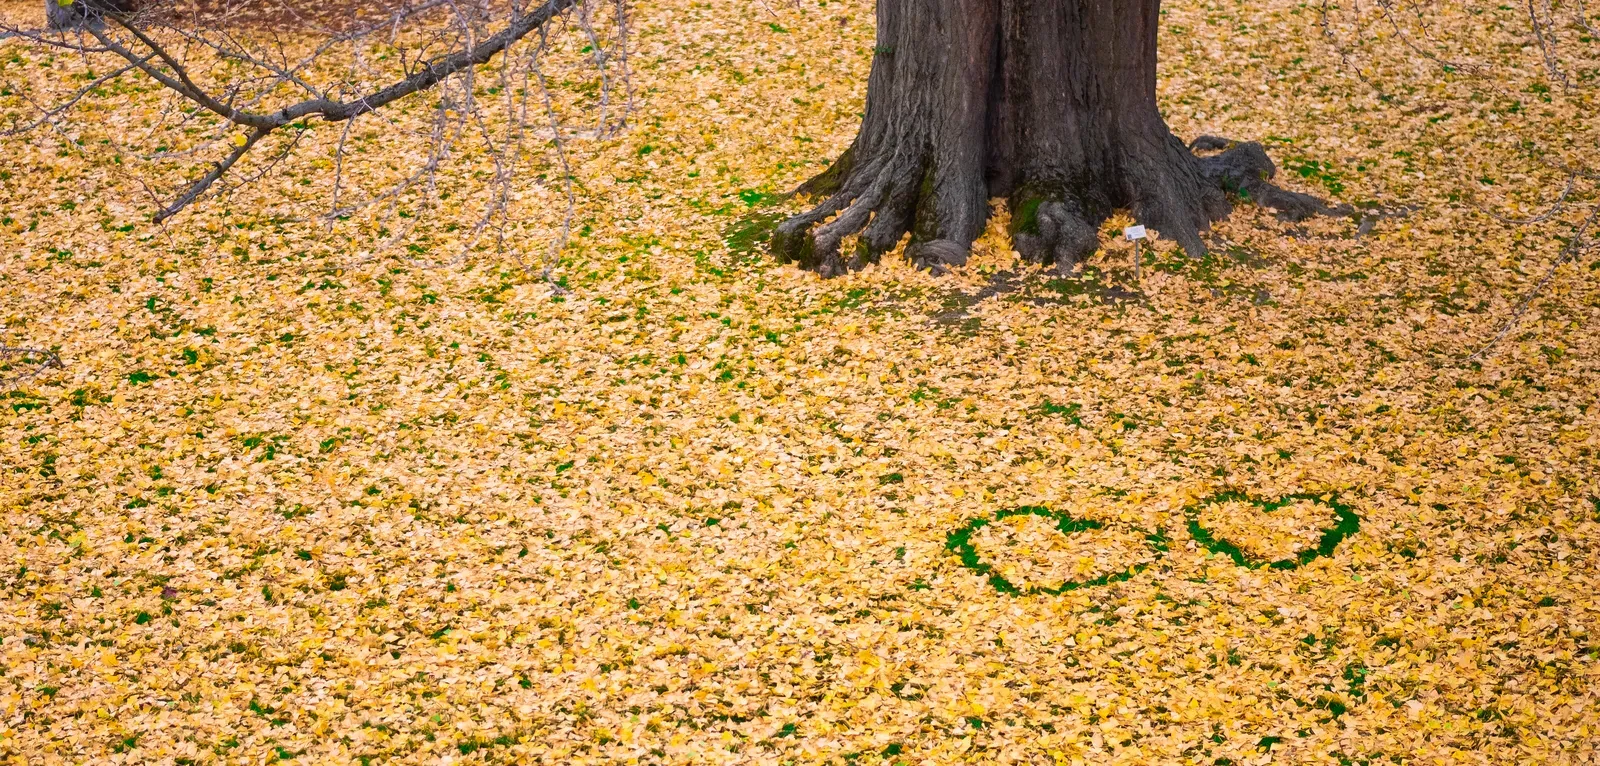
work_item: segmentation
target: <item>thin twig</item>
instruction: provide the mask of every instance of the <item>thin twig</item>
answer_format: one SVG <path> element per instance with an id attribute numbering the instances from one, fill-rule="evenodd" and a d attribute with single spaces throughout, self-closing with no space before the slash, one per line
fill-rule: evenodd
<path id="1" fill-rule="evenodd" d="M 572 172 L 562 137 L 560 123 L 543 72 L 538 63 L 538 52 L 534 53 L 530 68 L 538 82 L 547 115 L 550 121 L 554 144 L 561 169 L 567 206 L 562 222 L 559 234 L 550 244 L 548 255 L 540 276 L 549 285 L 555 293 L 565 295 L 568 291 L 552 278 L 553 269 L 559 261 L 559 254 L 569 238 L 576 205 L 572 177 Z M 544 49 L 549 40 L 542 39 L 540 50 Z"/>
<path id="2" fill-rule="evenodd" d="M 225 158 L 213 166 L 212 170 L 196 181 L 181 195 L 154 216 L 153 222 L 161 223 L 175 215 L 201 195 L 225 173 L 262 138 L 272 131 L 267 128 L 257 128 L 246 136 Z"/>
<path id="3" fill-rule="evenodd" d="M 1466 359 L 1470 362 L 1479 360 L 1515 328 L 1522 318 L 1552 281 L 1560 267 L 1568 263 L 1580 253 L 1588 248 L 1584 243 L 1584 237 L 1600 215 L 1600 204 L 1594 204 L 1586 219 L 1581 223 L 1556 260 L 1551 265 L 1541 280 L 1521 300 L 1511 316 L 1487 343 Z"/>
<path id="4" fill-rule="evenodd" d="M 1483 212 L 1504 223 L 1515 225 L 1526 225 L 1543 222 L 1559 213 L 1563 208 L 1566 201 L 1574 189 L 1577 180 L 1582 174 L 1574 170 L 1569 176 L 1565 189 L 1546 212 L 1527 219 L 1513 219 L 1504 217 L 1486 208 Z"/>
<path id="5" fill-rule="evenodd" d="M 1576 0 L 1576 12 L 1578 23 L 1587 31 L 1593 35 L 1600 35 L 1600 29 L 1590 25 L 1586 9 L 1584 0 Z"/>
<path id="6" fill-rule="evenodd" d="M 9 137 L 29 132 L 69 111 L 86 96 L 99 87 L 136 68 L 135 64 L 129 64 L 106 74 L 98 77 L 55 106 L 41 111 L 41 116 L 29 124 L 0 131 L 0 137 Z"/>
<path id="7" fill-rule="evenodd" d="M 1570 89 L 1571 85 L 1566 76 L 1560 69 L 1553 49 L 1555 44 L 1555 31 L 1552 27 L 1547 33 L 1544 24 L 1540 18 L 1532 0 L 1528 0 L 1527 6 L 1530 23 L 1551 79 L 1560 82 L 1564 89 Z"/>
<path id="8" fill-rule="evenodd" d="M 14 388 L 43 374 L 48 369 L 65 369 L 65 365 L 57 352 L 49 350 L 25 347 L 15 347 L 0 345 L 0 359 L 7 359 L 20 356 L 23 362 L 36 365 L 35 370 L 5 379 L 0 379 L 0 390 Z M 31 360 L 30 357 L 42 357 L 42 360 Z"/>
<path id="9" fill-rule="evenodd" d="M 308 118 L 344 123 L 333 155 L 331 207 L 322 218 L 331 234 L 339 221 L 364 208 L 385 248 L 426 238 L 418 218 L 446 210 L 444 193 L 458 165 L 465 164 L 479 183 L 488 196 L 477 219 L 452 238 L 463 250 L 450 264 L 479 248 L 492 227 L 497 249 L 513 248 L 507 233 L 519 225 L 517 177 L 529 161 L 525 143 L 546 138 L 529 101 L 542 98 L 554 152 L 539 163 L 559 165 L 566 205 L 544 260 L 543 277 L 548 280 L 571 233 L 577 202 L 569 137 L 605 137 L 625 127 L 631 119 L 634 96 L 629 64 L 627 0 L 512 0 L 505 6 L 474 0 L 423 0 L 382 9 L 375 20 L 358 6 L 346 17 L 300 12 L 304 6 L 273 0 L 170 6 L 159 1 L 131 14 L 97 6 L 81 26 L 62 31 L 12 29 L 0 23 L 0 35 L 76 52 L 85 71 L 117 67 L 85 86 L 35 99 L 26 85 L 13 88 L 34 113 L 9 120 L 16 131 L 42 127 L 63 134 L 60 116 L 98 96 L 97 88 L 132 71 L 163 86 L 151 118 L 127 135 L 110 135 L 105 142 L 123 158 L 192 162 L 212 154 L 220 157 L 186 174 L 192 179 L 178 189 L 154 189 L 156 175 L 135 172 L 131 176 L 152 196 L 155 222 L 164 222 L 203 198 L 224 198 L 276 171 L 302 144 Z M 592 46 L 582 65 L 598 71 L 602 91 L 594 130 L 565 128 L 548 82 L 567 77 L 537 70 L 553 36 L 577 32 Z M 369 189 L 354 178 L 355 151 L 373 132 L 354 132 L 354 119 L 375 113 L 386 137 L 411 136 L 427 145 L 419 168 Z M 431 127 L 416 132 L 384 106 L 432 87 L 439 98 Z M 480 68 L 494 68 L 503 104 L 479 98 Z M 245 168 L 239 163 L 288 126 L 301 129 Z M 137 141 L 163 139 L 176 130 L 186 134 L 176 149 L 151 151 Z M 322 80 L 333 55 L 341 56 L 344 73 Z M 321 35 L 302 50 L 299 34 L 279 34 L 291 29 Z M 287 196 L 284 220 L 303 220 Z M 420 39 L 410 38 L 412 19 L 427 24 Z M 516 45 L 533 31 L 539 34 L 537 46 Z M 289 19 L 289 24 L 258 25 L 262 19 Z M 595 15 L 615 13 L 611 29 Z"/>

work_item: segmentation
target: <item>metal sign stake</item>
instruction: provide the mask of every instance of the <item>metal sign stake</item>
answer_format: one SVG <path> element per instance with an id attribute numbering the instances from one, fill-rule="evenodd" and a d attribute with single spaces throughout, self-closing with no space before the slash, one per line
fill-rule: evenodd
<path id="1" fill-rule="evenodd" d="M 1132 225 L 1123 230 L 1125 238 L 1133 243 L 1134 274 L 1136 291 L 1142 293 L 1142 281 L 1141 272 L 1142 250 L 1140 241 L 1147 237 L 1146 227 L 1142 225 Z"/>

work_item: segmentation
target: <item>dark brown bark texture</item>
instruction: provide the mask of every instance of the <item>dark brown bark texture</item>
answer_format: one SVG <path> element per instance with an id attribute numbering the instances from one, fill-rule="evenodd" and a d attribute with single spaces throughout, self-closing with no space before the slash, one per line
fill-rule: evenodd
<path id="1" fill-rule="evenodd" d="M 1196 255 L 1206 250 L 1199 234 L 1231 209 L 1225 190 L 1243 193 L 1298 218 L 1328 209 L 1316 199 L 1283 191 L 1267 183 L 1275 170 L 1261 147 L 1202 136 L 1193 148 L 1218 154 L 1201 157 L 1170 133 L 1156 102 L 1158 0 L 878 0 L 877 39 L 862 127 L 853 145 L 827 170 L 798 189 L 821 198 L 817 206 L 780 224 L 772 241 L 776 258 L 830 277 L 874 262 L 910 232 L 908 255 L 921 267 L 961 265 L 988 218 L 990 197 L 1010 198 L 1016 249 L 1031 260 L 1070 268 L 1098 247 L 1098 224 L 1119 208 Z M 853 253 L 840 252 L 846 237 L 859 234 Z"/>
<path id="2" fill-rule="evenodd" d="M 58 0 L 44 0 L 48 29 L 59 30 L 77 28 L 90 23 L 98 23 L 106 13 L 130 13 L 136 11 L 137 3 L 132 0 L 75 0 L 64 5 Z"/>

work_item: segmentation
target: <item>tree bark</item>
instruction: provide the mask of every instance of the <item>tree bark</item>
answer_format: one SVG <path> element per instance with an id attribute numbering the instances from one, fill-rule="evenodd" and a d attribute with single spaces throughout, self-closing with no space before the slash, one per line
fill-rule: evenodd
<path id="1" fill-rule="evenodd" d="M 920 266 L 938 268 L 964 263 L 971 244 L 985 227 L 990 197 L 1010 198 L 1015 246 L 1025 257 L 1069 269 L 1098 247 L 1098 224 L 1120 208 L 1195 255 L 1206 251 L 1200 233 L 1231 210 L 1225 190 L 1265 192 L 1274 168 L 1258 145 L 1205 140 L 1208 149 L 1227 148 L 1221 155 L 1199 158 L 1169 131 L 1155 100 L 1159 0 L 878 0 L 877 45 L 868 85 L 865 115 L 857 139 L 829 170 L 807 182 L 799 191 L 823 197 L 817 206 L 780 224 L 772 239 L 775 257 L 829 276 L 864 267 L 911 233 L 907 254 Z M 1299 218 L 1325 208 L 1313 198 L 1289 194 Z M 841 253 L 842 244 L 858 234 L 854 253 Z"/>
<path id="2" fill-rule="evenodd" d="M 100 23 L 106 13 L 133 13 L 137 4 L 135 0 L 73 0 L 65 4 L 58 0 L 44 0 L 44 4 L 48 28 L 52 30 L 63 30 L 79 28 L 89 24 Z"/>

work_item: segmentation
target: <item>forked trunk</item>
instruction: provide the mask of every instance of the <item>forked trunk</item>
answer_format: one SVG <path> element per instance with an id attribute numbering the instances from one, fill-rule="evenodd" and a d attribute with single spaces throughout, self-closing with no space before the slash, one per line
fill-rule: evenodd
<path id="1" fill-rule="evenodd" d="M 1274 169 L 1258 145 L 1246 144 L 1212 158 L 1198 158 L 1169 132 L 1156 104 L 1156 48 L 1160 0 L 878 0 L 877 46 L 869 81 L 864 121 L 855 143 L 830 169 L 802 186 L 801 191 L 825 196 L 817 207 L 780 224 L 772 242 L 776 257 L 829 276 L 865 266 L 912 233 L 909 254 L 920 266 L 960 265 L 987 220 L 989 197 L 1010 197 L 1016 246 L 1025 257 L 1069 268 L 1098 246 L 1097 225 L 1120 207 L 1194 254 L 1205 252 L 1199 233 L 1230 210 L 1224 187 L 1247 189 L 1263 185 Z M 1300 217 L 1323 208 L 1316 200 L 1293 195 Z M 854 253 L 840 253 L 846 237 L 860 234 Z"/>

